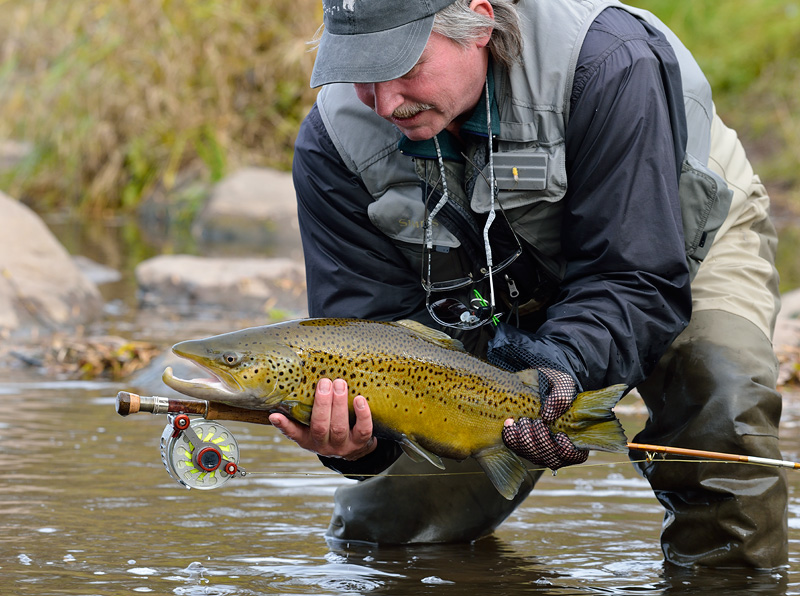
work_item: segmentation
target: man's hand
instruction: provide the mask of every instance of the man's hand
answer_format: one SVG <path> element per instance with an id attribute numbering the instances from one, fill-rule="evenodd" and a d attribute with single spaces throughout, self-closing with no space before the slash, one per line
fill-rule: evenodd
<path id="1" fill-rule="evenodd" d="M 576 449 L 564 432 L 553 434 L 548 427 L 571 407 L 577 392 L 576 384 L 568 374 L 553 369 L 541 368 L 539 372 L 539 384 L 542 403 L 539 419 L 521 418 L 516 422 L 512 419 L 506 419 L 502 433 L 502 438 L 507 447 L 528 461 L 555 470 L 561 467 L 585 462 L 588 457 L 588 450 Z"/>
<path id="2" fill-rule="evenodd" d="M 349 460 L 356 460 L 370 453 L 376 448 L 377 440 L 372 436 L 373 428 L 371 414 L 367 400 L 362 396 L 356 396 L 353 401 L 356 420 L 352 430 L 349 424 L 348 399 L 348 389 L 346 381 L 339 379 L 333 381 L 323 377 L 317 384 L 309 427 L 299 424 L 278 413 L 270 415 L 270 422 L 286 436 L 303 448 L 322 456 L 343 458 Z"/>

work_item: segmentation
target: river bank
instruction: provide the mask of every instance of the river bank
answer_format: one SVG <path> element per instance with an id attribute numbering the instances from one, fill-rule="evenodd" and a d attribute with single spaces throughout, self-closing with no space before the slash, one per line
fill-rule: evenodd
<path id="1" fill-rule="evenodd" d="M 9 263 L 3 267 L 6 294 L 21 297 L 24 275 L 39 279 L 17 309 L 29 319 L 22 333 L 0 332 L 0 375 L 10 377 L 24 370 L 64 378 L 125 377 L 146 365 L 178 341 L 307 315 L 301 243 L 290 174 L 267 169 L 249 168 L 238 171 L 206 191 L 207 197 L 193 220 L 183 221 L 153 205 L 137 217 L 71 217 L 60 212 L 38 215 L 29 212 L 15 224 L 6 212 L 4 259 L 19 262 L 13 271 Z M 775 350 L 781 362 L 781 384 L 800 383 L 800 290 L 790 289 L 783 293 L 783 306 L 775 334 Z M 788 245 L 778 269 L 792 271 L 800 265 L 791 244 L 800 237 L 800 217 L 787 207 L 778 207 L 774 221 Z M 70 288 L 72 284 L 82 289 L 65 291 L 71 298 L 59 307 L 73 320 L 61 330 L 49 320 L 45 301 L 54 297 L 56 288 Z M 76 269 L 70 282 L 57 278 L 68 269 Z M 158 375 L 153 375 L 154 392 L 161 386 Z M 42 253 L 46 244 L 52 244 L 51 252 Z M 38 254 L 39 262 L 27 261 Z"/>

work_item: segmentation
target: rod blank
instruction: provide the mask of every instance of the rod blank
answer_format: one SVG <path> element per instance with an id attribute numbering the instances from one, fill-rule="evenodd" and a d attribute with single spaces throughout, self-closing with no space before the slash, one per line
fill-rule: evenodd
<path id="1" fill-rule="evenodd" d="M 697 457 L 725 461 L 731 461 L 758 464 L 796 469 L 800 469 L 800 463 L 788 461 L 718 452 L 655 445 L 632 443 L 627 444 L 629 449 L 634 450 Z"/>

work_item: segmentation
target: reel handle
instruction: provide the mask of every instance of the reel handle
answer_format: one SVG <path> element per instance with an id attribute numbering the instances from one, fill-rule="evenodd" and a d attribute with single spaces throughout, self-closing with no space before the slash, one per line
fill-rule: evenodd
<path id="1" fill-rule="evenodd" d="M 140 412 L 146 412 L 157 414 L 177 413 L 177 412 L 200 415 L 206 417 L 208 402 L 200 400 L 186 399 L 177 399 L 154 396 L 142 396 L 125 391 L 120 391 L 117 396 L 115 407 L 118 414 L 124 416 Z"/>

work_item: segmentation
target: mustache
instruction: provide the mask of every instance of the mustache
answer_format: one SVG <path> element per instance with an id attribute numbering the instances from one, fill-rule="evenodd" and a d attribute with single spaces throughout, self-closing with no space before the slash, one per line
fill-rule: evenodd
<path id="1" fill-rule="evenodd" d="M 407 104 L 399 107 L 393 111 L 392 118 L 403 119 L 412 117 L 423 111 L 428 110 L 433 108 L 433 106 L 429 104 L 413 103 L 415 104 Z"/>

